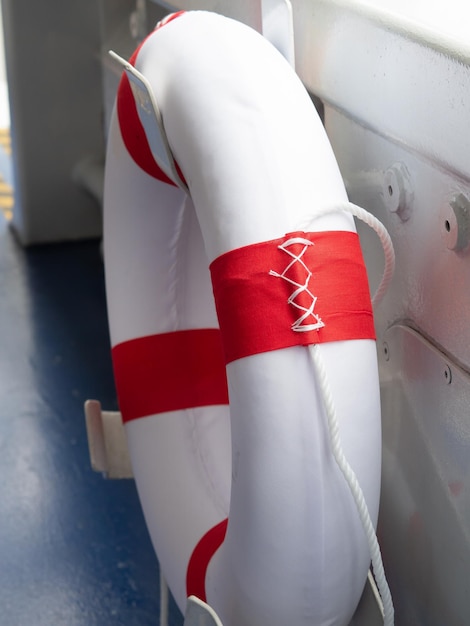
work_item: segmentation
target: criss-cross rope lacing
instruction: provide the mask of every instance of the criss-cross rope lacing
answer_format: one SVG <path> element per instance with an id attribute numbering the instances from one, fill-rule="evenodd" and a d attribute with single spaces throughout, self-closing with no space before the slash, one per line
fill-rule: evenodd
<path id="1" fill-rule="evenodd" d="M 379 603 L 383 618 L 384 626 L 394 626 L 394 607 L 389 587 L 385 575 L 380 549 L 374 528 L 362 489 L 354 472 L 346 458 L 343 451 L 339 431 L 339 424 L 326 369 L 319 345 L 310 345 L 309 350 L 316 371 L 326 413 L 332 451 L 334 458 L 348 485 L 354 500 L 368 543 L 375 580 L 380 594 Z M 387 231 L 381 222 L 371 214 L 359 206 L 348 202 L 322 209 L 313 216 L 308 217 L 301 225 L 302 230 L 307 230 L 309 225 L 318 218 L 328 214 L 345 211 L 358 218 L 376 231 L 382 244 L 385 258 L 385 268 L 379 285 L 372 299 L 372 303 L 375 308 L 384 296 L 394 273 L 395 263 L 395 256 L 392 241 Z M 371 575 L 370 582 L 374 583 Z"/>
<path id="2" fill-rule="evenodd" d="M 293 322 L 291 327 L 294 332 L 306 332 L 323 328 L 324 324 L 319 316 L 313 312 L 318 298 L 309 290 L 309 285 L 312 273 L 302 259 L 307 250 L 313 243 L 307 239 L 300 237 L 292 237 L 277 247 L 287 254 L 291 259 L 283 272 L 279 273 L 273 270 L 269 270 L 269 275 L 279 278 L 287 282 L 294 287 L 294 290 L 286 302 L 302 312 L 301 316 Z M 304 282 L 300 283 L 288 276 L 290 271 L 295 265 L 299 265 L 304 276 Z M 306 294 L 311 302 L 308 307 L 303 306 L 297 299 L 302 294 Z M 290 249 L 292 247 L 298 248 L 299 244 L 301 247 L 300 253 Z"/>

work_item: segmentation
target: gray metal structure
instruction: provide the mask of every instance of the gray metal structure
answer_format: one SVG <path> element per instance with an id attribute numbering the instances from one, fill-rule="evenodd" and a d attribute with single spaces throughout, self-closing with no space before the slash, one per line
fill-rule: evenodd
<path id="1" fill-rule="evenodd" d="M 12 225 L 24 245 L 65 239 L 96 236 L 100 231 L 101 216 L 96 200 L 79 188 L 73 180 L 73 169 L 82 159 L 91 155 L 102 157 L 103 147 L 101 108 L 101 69 L 96 57 L 100 39 L 99 8 L 95 2 L 65 3 L 55 0 L 50 0 L 46 3 L 31 3 L 24 0 L 2 0 L 6 60 L 10 102 L 14 178 L 16 201 Z"/>

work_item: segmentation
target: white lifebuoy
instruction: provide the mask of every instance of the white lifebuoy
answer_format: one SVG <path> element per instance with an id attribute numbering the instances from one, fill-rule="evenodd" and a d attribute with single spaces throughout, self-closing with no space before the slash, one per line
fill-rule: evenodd
<path id="1" fill-rule="evenodd" d="M 318 341 L 337 412 L 343 449 L 360 483 L 373 521 L 377 519 L 380 486 L 381 442 L 379 387 L 370 299 L 352 217 L 342 212 L 316 219 L 314 232 L 299 233 L 304 218 L 348 199 L 327 137 L 309 97 L 292 68 L 262 36 L 238 22 L 208 12 L 188 12 L 170 20 L 146 39 L 131 61 L 151 85 L 160 108 L 169 145 L 191 196 L 163 176 L 153 158 L 138 118 L 127 78 L 122 79 L 110 130 L 106 163 L 104 244 L 110 328 L 118 394 L 126 427 L 135 478 L 149 531 L 163 572 L 182 611 L 189 593 L 208 600 L 226 626 L 348 625 L 365 584 L 370 560 L 367 542 L 351 493 L 333 457 L 322 400 L 307 345 Z"/>

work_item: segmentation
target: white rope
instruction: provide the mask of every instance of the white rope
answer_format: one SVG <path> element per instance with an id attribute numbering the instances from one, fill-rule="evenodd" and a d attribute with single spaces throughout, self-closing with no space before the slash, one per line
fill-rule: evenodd
<path id="1" fill-rule="evenodd" d="M 385 266 L 381 281 L 372 299 L 373 306 L 376 307 L 382 299 L 386 292 L 393 275 L 395 267 L 395 256 L 392 242 L 387 230 L 377 218 L 362 208 L 350 202 L 345 202 L 321 209 L 314 216 L 308 216 L 300 226 L 300 229 L 307 230 L 309 225 L 314 221 L 319 218 L 332 213 L 347 212 L 364 222 L 376 232 L 381 242 L 383 248 L 385 259 Z"/>
<path id="2" fill-rule="evenodd" d="M 368 542 L 372 565 L 376 582 L 380 593 L 380 600 L 379 604 L 384 622 L 384 626 L 394 626 L 394 611 L 393 602 L 388 584 L 385 575 L 380 549 L 374 528 L 363 492 L 355 474 L 344 454 L 340 440 L 338 419 L 325 366 L 318 345 L 310 345 L 309 349 L 316 372 L 326 412 L 331 445 L 334 458 L 348 485 L 352 495 Z M 346 211 L 363 221 L 376 231 L 379 237 L 384 251 L 385 261 L 385 268 L 378 288 L 372 299 L 373 306 L 376 307 L 383 297 L 387 289 L 393 275 L 395 264 L 395 256 L 391 239 L 383 224 L 372 215 L 360 207 L 348 202 L 321 210 L 313 216 L 309 217 L 305 224 L 305 229 L 311 222 L 320 217 L 333 212 Z"/>
<path id="3" fill-rule="evenodd" d="M 355 474 L 345 457 L 340 440 L 338 420 L 324 362 L 320 354 L 318 345 L 311 345 L 309 348 L 316 371 L 326 413 L 333 456 L 349 487 L 358 511 L 359 517 L 365 532 L 368 544 L 374 573 L 383 604 L 384 626 L 394 626 L 394 610 L 390 590 L 385 576 L 380 549 L 364 496 L 362 490 Z"/>
<path id="4" fill-rule="evenodd" d="M 159 622 L 160 626 L 168 626 L 168 618 L 169 596 L 168 586 L 161 570 L 159 575 L 160 581 L 160 620 Z"/>

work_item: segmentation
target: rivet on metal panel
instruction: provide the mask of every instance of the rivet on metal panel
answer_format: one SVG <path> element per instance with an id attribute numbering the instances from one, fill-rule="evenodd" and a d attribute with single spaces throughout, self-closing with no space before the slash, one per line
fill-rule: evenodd
<path id="1" fill-rule="evenodd" d="M 407 221 L 410 217 L 413 198 L 413 190 L 409 173 L 406 167 L 403 163 L 395 163 L 389 169 L 385 171 L 383 181 L 383 195 L 385 204 L 391 213 L 396 213 L 402 221 Z"/>
<path id="2" fill-rule="evenodd" d="M 442 235 L 448 249 L 456 252 L 464 250 L 468 245 L 470 237 L 470 202 L 466 196 L 461 193 L 454 196 L 448 205 L 444 206 L 441 212 Z"/>
<path id="3" fill-rule="evenodd" d="M 449 384 L 452 382 L 452 372 L 451 368 L 447 365 L 446 365 L 444 371 L 444 375 L 445 381 L 448 385 Z"/>

